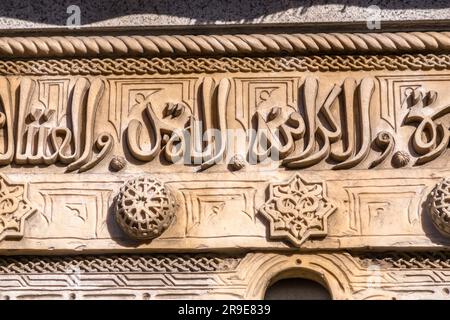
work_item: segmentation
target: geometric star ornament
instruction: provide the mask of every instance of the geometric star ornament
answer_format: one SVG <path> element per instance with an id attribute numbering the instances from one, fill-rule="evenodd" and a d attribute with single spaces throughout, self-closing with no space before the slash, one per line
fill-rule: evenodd
<path id="1" fill-rule="evenodd" d="M 0 174 L 0 241 L 6 238 L 21 238 L 23 234 L 24 223 L 26 219 L 36 211 L 36 209 L 32 207 L 26 198 L 24 184 L 11 184 L 4 176 Z"/>
<path id="2" fill-rule="evenodd" d="M 269 221 L 271 238 L 286 239 L 290 241 L 297 246 L 301 246 L 309 237 L 324 236 L 327 234 L 327 217 L 336 210 L 336 206 L 325 196 L 323 183 L 309 183 L 296 174 L 288 182 L 270 184 L 269 190 L 270 194 L 269 198 L 258 211 Z"/>

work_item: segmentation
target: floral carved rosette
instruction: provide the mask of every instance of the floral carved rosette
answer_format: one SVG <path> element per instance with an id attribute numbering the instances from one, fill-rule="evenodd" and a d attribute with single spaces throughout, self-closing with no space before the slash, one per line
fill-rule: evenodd
<path id="1" fill-rule="evenodd" d="M 260 209 L 260 213 L 270 222 L 270 236 L 274 238 L 282 238 L 287 239 L 296 245 L 301 246 L 310 236 L 323 236 L 327 234 L 327 217 L 336 210 L 336 206 L 324 195 L 324 187 L 322 183 L 309 183 L 303 180 L 298 174 L 285 183 L 273 184 L 270 185 L 270 196 L 267 202 Z"/>
<path id="2" fill-rule="evenodd" d="M 10 183 L 7 179 L 0 175 L 0 240 L 7 238 L 21 238 L 23 235 L 23 228 L 25 219 L 27 218 L 37 210 L 31 206 L 25 197 L 24 192 L 24 185 Z"/>

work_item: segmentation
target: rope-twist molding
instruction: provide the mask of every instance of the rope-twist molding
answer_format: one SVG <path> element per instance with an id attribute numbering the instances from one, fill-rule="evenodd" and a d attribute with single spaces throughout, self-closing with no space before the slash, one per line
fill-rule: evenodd
<path id="1" fill-rule="evenodd" d="M 286 54 L 292 55 L 373 53 L 438 52 L 450 51 L 450 32 L 399 32 L 397 33 L 328 33 L 306 34 L 250 34 L 216 35 L 165 35 L 157 36 L 151 35 L 143 36 L 139 35 L 123 36 L 73 36 L 27 37 L 0 37 L 0 57 L 35 57 L 118 56 L 212 56 L 239 55 Z"/>

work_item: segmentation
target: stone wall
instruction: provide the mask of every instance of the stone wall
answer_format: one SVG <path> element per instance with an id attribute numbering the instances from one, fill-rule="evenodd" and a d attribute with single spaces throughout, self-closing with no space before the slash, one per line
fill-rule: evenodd
<path id="1" fill-rule="evenodd" d="M 22 1 L 4 0 L 0 9 L 0 29 L 18 29 L 65 28 L 68 16 L 67 8 L 74 5 L 80 8 L 82 26 L 87 28 L 94 27 L 141 27 L 145 26 L 158 27 L 164 26 L 172 28 L 187 25 L 200 25 L 204 26 L 219 25 L 233 25 L 288 24 L 297 27 L 307 24 L 338 23 L 347 25 L 351 23 L 364 23 L 375 15 L 383 22 L 390 23 L 394 22 L 423 21 L 415 26 L 420 28 L 422 23 L 426 25 L 430 22 L 444 21 L 450 19 L 450 15 L 447 2 L 435 0 L 429 1 L 391 1 L 383 0 L 365 1 L 359 0 L 341 1 L 259 0 L 255 1 L 237 0 L 222 1 L 218 0 L 176 1 L 166 1 L 160 0 L 154 1 L 132 0 L 125 1 L 113 0 L 98 0 L 94 1 L 80 0 L 28 0 Z M 369 6 L 377 6 L 379 10 L 375 8 L 370 9 Z"/>
<path id="2" fill-rule="evenodd" d="M 321 298 L 348 299 L 450 298 L 450 177 L 448 173 L 450 132 L 450 62 L 449 5 L 444 1 L 170 1 L 17 1 L 3 0 L 0 9 L 0 234 L 0 282 L 8 284 L 0 299 L 90 299 L 94 298 L 131 299 L 263 299 L 268 286 L 276 283 L 266 298 Z M 287 278 L 302 278 L 317 282 L 322 291 L 307 281 L 275 282 Z M 309 292 L 300 295 L 296 290 L 299 286 Z M 231 138 L 228 131 L 240 133 Z"/>

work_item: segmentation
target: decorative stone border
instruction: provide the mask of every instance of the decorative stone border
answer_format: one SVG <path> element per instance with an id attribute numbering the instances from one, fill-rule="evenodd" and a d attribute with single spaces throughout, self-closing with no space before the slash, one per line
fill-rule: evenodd
<path id="1" fill-rule="evenodd" d="M 31 57 L 63 57 L 96 56 L 170 56 L 211 56 L 277 54 L 342 54 L 375 53 L 437 52 L 441 53 L 450 50 L 450 32 L 399 32 L 397 33 L 362 33 L 274 34 L 186 35 L 167 35 L 155 36 L 151 35 L 143 36 L 139 35 L 125 36 L 62 36 L 40 37 L 0 37 L 0 57 L 16 58 Z"/>
<path id="2" fill-rule="evenodd" d="M 0 60 L 0 75 L 28 75 L 32 76 L 49 75 L 129 75 L 162 74 L 216 73 L 227 72 L 233 73 L 270 72 L 323 72 L 397 70 L 450 70 L 450 56 L 446 54 L 414 54 L 405 54 L 403 55 L 344 55 L 268 57 L 223 57 L 219 58 L 211 57 L 190 58 L 186 57 L 173 58 L 169 57 L 159 58 L 109 58 L 75 59 Z"/>

